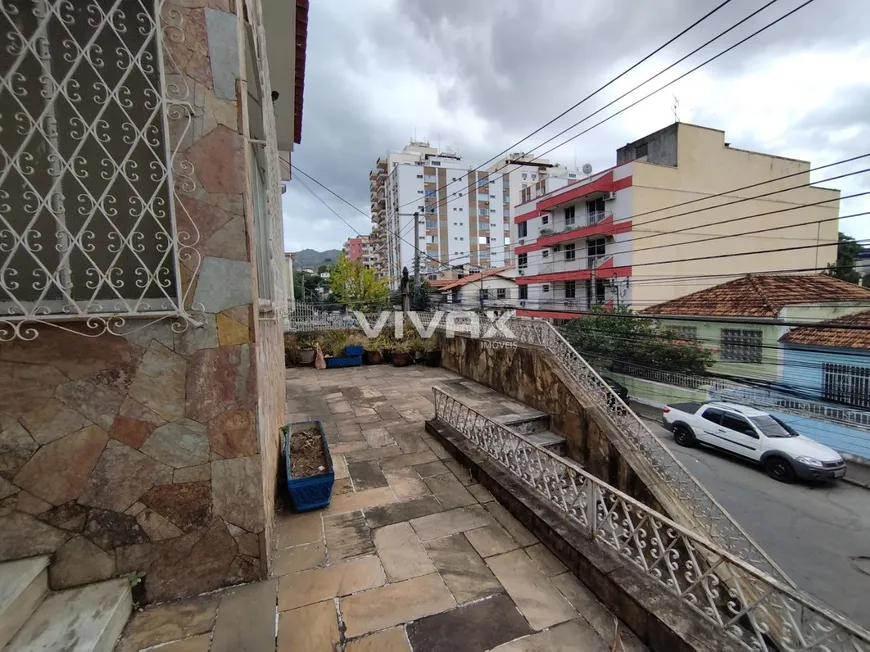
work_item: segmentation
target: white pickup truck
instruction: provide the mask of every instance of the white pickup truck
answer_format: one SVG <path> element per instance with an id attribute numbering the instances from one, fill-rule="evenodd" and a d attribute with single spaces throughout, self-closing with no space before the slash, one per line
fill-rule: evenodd
<path id="1" fill-rule="evenodd" d="M 675 441 L 682 446 L 705 445 L 725 451 L 760 464 L 772 478 L 782 482 L 792 482 L 797 478 L 808 480 L 834 480 L 845 475 L 845 462 L 836 451 L 798 433 L 781 420 L 763 411 L 736 404 L 720 402 L 705 404 L 689 402 L 668 405 L 663 409 L 662 425 L 673 433 Z"/>

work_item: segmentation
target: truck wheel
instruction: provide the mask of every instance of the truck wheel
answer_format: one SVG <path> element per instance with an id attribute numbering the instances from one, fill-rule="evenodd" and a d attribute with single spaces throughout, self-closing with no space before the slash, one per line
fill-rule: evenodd
<path id="1" fill-rule="evenodd" d="M 765 463 L 765 470 L 770 477 L 780 482 L 787 483 L 793 483 L 795 478 L 795 473 L 791 465 L 785 458 L 773 456 L 767 459 Z"/>
<path id="2" fill-rule="evenodd" d="M 675 441 L 680 445 L 686 447 L 692 447 L 695 443 L 695 437 L 688 427 L 681 425 L 674 425 L 673 432 Z"/>

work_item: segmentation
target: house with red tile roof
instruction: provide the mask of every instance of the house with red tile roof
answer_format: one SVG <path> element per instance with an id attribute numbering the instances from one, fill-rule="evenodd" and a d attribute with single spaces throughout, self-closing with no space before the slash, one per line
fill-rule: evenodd
<path id="1" fill-rule="evenodd" d="M 518 287 L 515 280 L 517 272 L 510 266 L 488 269 L 453 280 L 429 281 L 430 286 L 440 294 L 443 308 L 455 310 L 472 310 L 481 308 L 492 309 L 504 308 L 511 309 L 515 307 L 518 296 Z"/>
<path id="2" fill-rule="evenodd" d="M 870 309 L 870 289 L 824 275 L 749 275 L 646 308 L 640 314 L 662 318 L 662 324 L 675 329 L 683 336 L 715 351 L 718 359 L 712 371 L 733 376 L 774 380 L 778 378 L 783 359 L 780 341 L 794 326 L 814 324 Z"/>

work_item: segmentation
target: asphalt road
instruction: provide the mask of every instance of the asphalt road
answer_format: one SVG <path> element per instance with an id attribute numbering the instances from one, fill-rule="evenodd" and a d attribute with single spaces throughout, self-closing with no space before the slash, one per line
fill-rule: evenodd
<path id="1" fill-rule="evenodd" d="M 706 448 L 682 448 L 674 442 L 671 434 L 654 421 L 646 420 L 654 433 L 662 438 L 675 455 L 773 559 L 797 585 L 870 630 L 870 490 L 841 482 L 822 485 L 786 485 L 768 478 L 760 469 L 729 456 Z"/>

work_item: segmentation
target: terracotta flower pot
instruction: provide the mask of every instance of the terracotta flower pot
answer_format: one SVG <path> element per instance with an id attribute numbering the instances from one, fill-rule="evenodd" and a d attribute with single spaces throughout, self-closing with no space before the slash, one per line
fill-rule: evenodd
<path id="1" fill-rule="evenodd" d="M 398 367 L 402 367 L 407 366 L 410 362 L 410 353 L 406 352 L 393 352 L 392 357 L 392 362 L 393 366 Z"/>
<path id="2" fill-rule="evenodd" d="M 313 363 L 316 353 L 316 349 L 304 349 L 300 350 L 298 355 L 300 364 L 304 364 L 305 365 Z"/>
<path id="3" fill-rule="evenodd" d="M 384 361 L 384 357 L 379 349 L 375 349 L 373 350 L 365 350 L 363 353 L 363 360 L 364 364 L 369 365 L 373 365 L 382 364 Z"/>

